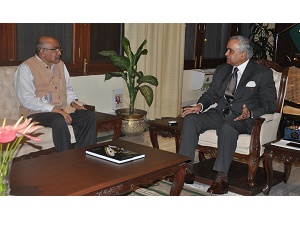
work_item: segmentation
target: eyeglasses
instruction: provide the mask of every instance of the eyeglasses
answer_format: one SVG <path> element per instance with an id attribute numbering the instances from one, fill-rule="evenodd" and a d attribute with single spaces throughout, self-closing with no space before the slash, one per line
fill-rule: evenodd
<path id="1" fill-rule="evenodd" d="M 56 48 L 50 48 L 52 49 L 48 48 L 44 48 L 44 49 L 58 52 L 58 51 L 62 52 L 62 48 L 60 47 Z"/>

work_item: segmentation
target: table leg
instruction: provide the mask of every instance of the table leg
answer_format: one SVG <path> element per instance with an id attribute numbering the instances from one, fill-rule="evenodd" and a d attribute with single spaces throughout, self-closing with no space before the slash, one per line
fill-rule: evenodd
<path id="1" fill-rule="evenodd" d="M 113 140 L 115 140 L 119 139 L 121 133 L 122 121 L 121 119 L 120 121 L 119 121 L 115 124 L 114 129 Z"/>
<path id="2" fill-rule="evenodd" d="M 159 149 L 159 146 L 157 138 L 157 134 L 155 128 L 155 126 L 150 126 L 149 129 L 150 139 L 153 147 Z"/>
<path id="3" fill-rule="evenodd" d="M 184 185 L 184 180 L 186 168 L 186 163 L 179 165 L 180 169 L 179 170 L 175 175 L 174 173 L 174 179 L 171 188 L 170 192 L 170 196 L 179 196 L 181 192 Z"/>
<path id="4" fill-rule="evenodd" d="M 269 195 L 270 189 L 271 191 L 271 187 L 273 180 L 273 166 L 272 168 L 273 152 L 271 150 L 265 149 L 264 154 L 264 159 L 263 164 L 266 174 L 266 184 L 263 190 L 264 195 Z"/>
<path id="5" fill-rule="evenodd" d="M 180 152 L 179 151 L 181 138 L 181 132 L 179 133 L 175 133 L 175 139 L 176 149 L 176 153 Z"/>
<path id="6" fill-rule="evenodd" d="M 285 162 L 284 165 L 284 183 L 287 183 L 288 180 L 290 175 L 291 169 L 291 163 L 289 163 Z"/>

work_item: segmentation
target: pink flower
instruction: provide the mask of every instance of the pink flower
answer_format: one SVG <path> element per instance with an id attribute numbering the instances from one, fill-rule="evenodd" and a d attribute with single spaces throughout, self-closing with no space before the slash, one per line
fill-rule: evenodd
<path id="1" fill-rule="evenodd" d="M 7 143 L 13 141 L 16 137 L 16 131 L 14 130 L 10 130 L 0 127 L 0 143 Z"/>
<path id="2" fill-rule="evenodd" d="M 0 127 L 0 162 L 3 162 L 12 160 L 12 159 L 15 154 L 17 148 L 21 141 L 24 136 L 34 141 L 39 142 L 40 140 L 41 139 L 30 135 L 28 135 L 39 129 L 43 127 L 39 125 L 35 125 L 38 123 L 36 122 L 31 122 L 32 119 L 27 119 L 23 121 L 25 122 L 20 123 L 23 119 L 23 117 L 21 117 L 16 123 L 15 125 L 9 125 L 5 126 L 6 120 L 5 118 L 2 125 L 2 127 Z M 2 149 L 2 143 L 8 143 L 5 150 Z"/>
<path id="3" fill-rule="evenodd" d="M 23 117 L 21 117 L 16 123 L 15 125 L 9 125 L 5 126 L 6 119 L 4 119 L 2 127 L 0 127 L 0 143 L 7 143 L 12 141 L 17 137 L 25 136 L 31 140 L 39 142 L 41 140 L 40 139 L 29 135 L 27 135 L 32 133 L 38 129 L 42 128 L 44 126 L 36 125 L 38 123 L 34 122 L 30 123 L 32 119 L 25 119 L 23 123 L 19 123 L 22 121 Z"/>

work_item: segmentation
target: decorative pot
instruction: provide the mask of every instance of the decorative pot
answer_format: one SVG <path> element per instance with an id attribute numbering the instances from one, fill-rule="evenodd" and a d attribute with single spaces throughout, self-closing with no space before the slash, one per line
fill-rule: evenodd
<path id="1" fill-rule="evenodd" d="M 122 130 L 121 128 L 122 133 L 128 136 L 135 136 L 140 134 L 145 130 L 146 126 L 146 117 L 147 113 L 145 110 L 135 109 L 134 108 L 134 113 L 133 115 L 129 115 L 129 108 L 121 108 L 123 109 L 118 109 L 115 111 L 116 115 L 122 116 Z"/>
<path id="2" fill-rule="evenodd" d="M 10 174 L 12 163 L 12 161 L 8 162 L 0 162 L 0 196 L 6 196 L 10 195 Z"/>

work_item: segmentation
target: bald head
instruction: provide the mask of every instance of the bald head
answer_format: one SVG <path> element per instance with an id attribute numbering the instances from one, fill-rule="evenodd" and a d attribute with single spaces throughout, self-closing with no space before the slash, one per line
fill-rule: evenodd
<path id="1" fill-rule="evenodd" d="M 39 38 L 36 43 L 36 55 L 43 61 L 48 65 L 56 64 L 60 62 L 60 58 L 62 53 L 62 50 L 58 41 L 58 40 L 53 37 L 47 36 L 43 36 Z"/>
<path id="2" fill-rule="evenodd" d="M 46 47 L 46 48 L 53 43 L 58 43 L 58 42 L 54 37 L 48 36 L 41 36 L 43 37 L 39 37 L 36 43 L 36 54 L 38 55 L 41 49 Z"/>

